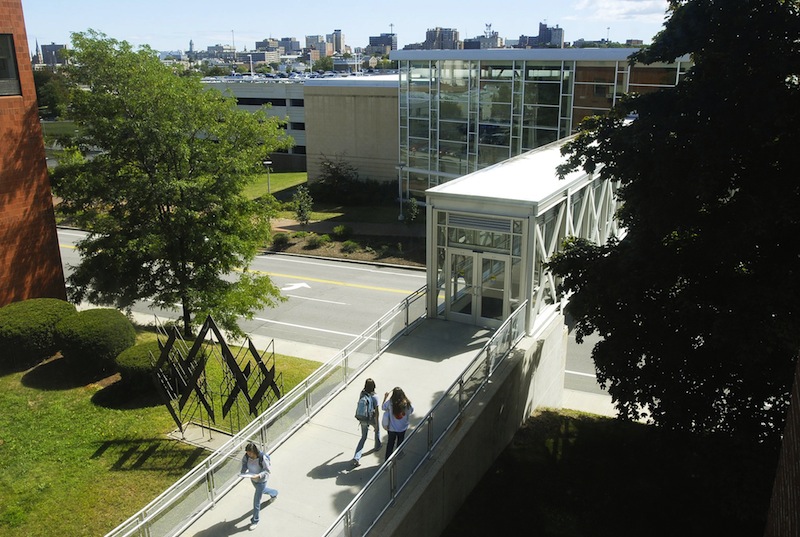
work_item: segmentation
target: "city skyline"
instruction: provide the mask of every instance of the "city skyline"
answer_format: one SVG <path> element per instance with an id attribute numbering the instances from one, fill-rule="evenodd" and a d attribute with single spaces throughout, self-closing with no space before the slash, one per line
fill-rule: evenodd
<path id="1" fill-rule="evenodd" d="M 35 52 L 35 44 L 70 44 L 70 32 L 80 32 L 91 28 L 119 40 L 126 40 L 136 47 L 146 44 L 159 51 L 188 50 L 190 39 L 197 51 L 218 44 L 234 45 L 237 50 L 253 50 L 255 42 L 268 38 L 294 37 L 304 45 L 305 35 L 327 35 L 340 28 L 345 37 L 345 43 L 352 48 L 367 46 L 370 37 L 385 33 L 397 33 L 399 47 L 424 41 L 426 29 L 437 27 L 457 29 L 462 40 L 484 34 L 487 24 L 502 37 L 516 40 L 520 35 L 537 36 L 539 23 L 564 29 L 566 41 L 607 39 L 623 43 L 629 39 L 639 39 L 647 43 L 662 29 L 668 0 L 497 0 L 489 4 L 473 0 L 445 0 L 433 4 L 411 0 L 404 3 L 402 10 L 341 9 L 327 2 L 310 0 L 297 9 L 277 8 L 272 18 L 266 9 L 262 18 L 256 9 L 241 8 L 234 10 L 222 10 L 219 3 L 206 0 L 159 2 L 148 0 L 111 2 L 95 0 L 22 0 L 30 52 Z"/>

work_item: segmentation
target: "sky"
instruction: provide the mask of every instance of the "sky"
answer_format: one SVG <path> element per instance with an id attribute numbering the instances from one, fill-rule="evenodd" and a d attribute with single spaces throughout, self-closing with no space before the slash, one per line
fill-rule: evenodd
<path id="1" fill-rule="evenodd" d="M 563 28 L 566 41 L 608 39 L 623 43 L 629 39 L 640 39 L 649 44 L 664 23 L 668 0 L 447 0 L 364 3 L 353 8 L 351 3 L 326 0 L 306 0 L 302 2 L 227 2 L 215 0 L 22 0 L 30 51 L 34 52 L 35 44 L 69 44 L 71 33 L 94 29 L 118 40 L 125 40 L 135 46 L 146 45 L 161 51 L 187 50 L 192 39 L 196 51 L 217 44 L 233 44 L 237 50 L 255 49 L 255 42 L 268 38 L 295 37 L 304 47 L 306 35 L 326 35 L 340 28 L 348 46 L 361 47 L 368 45 L 370 36 L 394 32 L 398 37 L 398 46 L 425 41 L 426 29 L 438 27 L 457 29 L 461 39 L 476 37 L 485 33 L 487 25 L 505 39 L 517 39 L 520 35 L 537 36 L 539 22 Z"/>

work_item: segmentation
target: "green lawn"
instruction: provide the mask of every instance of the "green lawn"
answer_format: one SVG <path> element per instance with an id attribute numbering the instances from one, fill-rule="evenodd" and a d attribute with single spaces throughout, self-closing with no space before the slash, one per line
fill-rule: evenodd
<path id="1" fill-rule="evenodd" d="M 284 190 L 289 189 L 307 182 L 307 172 L 295 172 L 277 173 L 273 172 L 269 174 L 265 173 L 255 176 L 253 182 L 245 188 L 245 193 L 248 198 L 253 199 L 263 196 L 270 192 L 274 195 Z"/>
<path id="2" fill-rule="evenodd" d="M 525 527 L 524 534 L 539 537 L 631 537 L 692 536 L 759 537 L 763 534 L 777 460 L 776 446 L 739 444 L 726 438 L 673 433 L 651 426 L 567 411 L 543 411 L 528 420 L 478 484 L 441 537 L 461 537 L 495 535 L 510 521 L 517 520 Z"/>
<path id="3" fill-rule="evenodd" d="M 102 536 L 135 513 L 207 456 L 207 451 L 165 438 L 176 427 L 165 407 L 152 400 L 131 401 L 119 396 L 114 383 L 104 387 L 105 380 L 76 376 L 65 359 L 56 358 L 25 372 L 4 373 L 0 378 L 0 536 Z M 277 356 L 277 369 L 284 374 L 284 390 L 288 391 L 317 368 L 319 363 L 296 358 Z"/>
<path id="4" fill-rule="evenodd" d="M 75 123 L 71 121 L 44 121 L 40 123 L 42 124 L 43 136 L 47 145 L 53 142 L 58 136 L 67 135 L 74 135 L 76 128 Z"/>

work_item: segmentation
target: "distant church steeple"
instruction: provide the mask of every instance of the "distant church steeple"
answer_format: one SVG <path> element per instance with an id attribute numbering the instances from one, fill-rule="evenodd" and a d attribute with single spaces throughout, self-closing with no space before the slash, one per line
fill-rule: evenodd
<path id="1" fill-rule="evenodd" d="M 44 63 L 42 54 L 41 49 L 38 42 L 38 37 L 35 41 L 35 52 L 33 56 L 32 63 L 35 65 Z"/>

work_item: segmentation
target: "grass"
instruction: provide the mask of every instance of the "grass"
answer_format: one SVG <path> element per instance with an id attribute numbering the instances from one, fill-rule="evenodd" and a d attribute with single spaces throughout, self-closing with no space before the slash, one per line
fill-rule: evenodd
<path id="1" fill-rule="evenodd" d="M 166 434 L 176 427 L 165 408 L 155 401 L 137 400 L 109 396 L 115 387 L 105 379 L 76 375 L 65 359 L 55 357 L 27 371 L 6 373 L 0 376 L 0 481 L 0 536 L 101 535 L 108 532 L 144 506 L 207 456 L 207 451 L 166 438 Z M 318 363 L 296 358 L 278 356 L 277 369 L 283 372 L 286 392 L 318 367 Z"/>
<path id="2" fill-rule="evenodd" d="M 46 145 L 50 145 L 57 137 L 65 135 L 74 135 L 77 127 L 73 121 L 46 121 L 41 122 L 43 133 L 43 135 Z"/>
<path id="3" fill-rule="evenodd" d="M 525 534 L 539 537 L 742 536 L 762 536 L 764 528 L 777 459 L 777 450 L 765 445 L 741 445 L 724 438 L 701 437 L 667 432 L 654 427 L 568 411 L 543 411 L 530 418 L 482 479 L 441 537 L 497 535 L 504 522 L 519 521 L 525 526 Z"/>
<path id="4" fill-rule="evenodd" d="M 285 190 L 288 190 L 307 182 L 307 172 L 297 172 L 275 173 L 273 172 L 269 174 L 265 173 L 254 176 L 252 183 L 245 188 L 245 194 L 248 198 L 253 199 L 261 197 L 270 192 L 274 195 Z"/>

